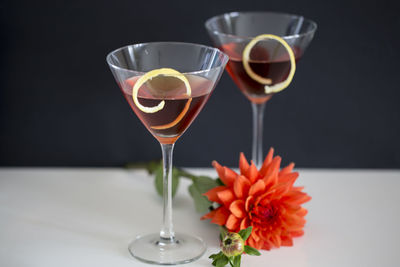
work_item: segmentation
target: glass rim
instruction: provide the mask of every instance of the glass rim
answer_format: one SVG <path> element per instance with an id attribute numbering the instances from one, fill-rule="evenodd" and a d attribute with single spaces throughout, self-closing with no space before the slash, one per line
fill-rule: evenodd
<path id="1" fill-rule="evenodd" d="M 139 74 L 144 74 L 147 72 L 145 71 L 138 71 L 121 67 L 111 62 L 111 56 L 116 53 L 130 47 L 143 46 L 151 44 L 163 44 L 180 45 L 184 45 L 195 46 L 205 48 L 218 53 L 222 55 L 224 59 L 221 59 L 221 64 L 218 66 L 207 69 L 195 71 L 185 72 L 180 72 L 183 74 L 198 74 L 211 71 L 215 69 L 224 68 L 229 59 L 228 55 L 217 48 L 201 44 L 195 43 L 185 42 L 165 41 L 161 41 L 159 42 L 148 42 L 132 44 L 126 45 L 113 50 L 107 54 L 106 59 L 107 63 L 112 67 L 121 70 L 129 72 L 131 72 Z"/>
<path id="2" fill-rule="evenodd" d="M 281 36 L 280 37 L 284 39 L 289 39 L 298 38 L 314 33 L 317 29 L 317 23 L 314 21 L 305 17 L 300 15 L 282 12 L 268 11 L 235 11 L 233 12 L 229 12 L 217 15 L 210 18 L 206 20 L 204 24 L 207 30 L 211 33 L 228 37 L 235 38 L 246 39 L 250 40 L 254 38 L 256 36 L 242 36 L 231 34 L 226 33 L 216 30 L 212 30 L 209 26 L 210 23 L 222 17 L 224 17 L 228 15 L 231 16 L 238 16 L 242 14 L 265 14 L 263 15 L 271 14 L 284 16 L 291 17 L 304 18 L 304 20 L 309 22 L 313 27 L 312 29 L 304 33 L 298 34 L 289 35 Z"/>

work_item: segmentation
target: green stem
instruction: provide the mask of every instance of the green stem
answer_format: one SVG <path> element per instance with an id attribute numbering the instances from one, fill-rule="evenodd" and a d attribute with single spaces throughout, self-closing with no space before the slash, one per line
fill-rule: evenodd
<path id="1" fill-rule="evenodd" d="M 229 256 L 228 260 L 231 266 L 234 267 L 235 267 L 231 261 L 231 258 Z"/>
<path id="2" fill-rule="evenodd" d="M 179 176 L 184 178 L 191 179 L 193 182 L 196 178 L 197 180 L 197 176 L 194 175 L 183 170 L 179 168 L 176 168 L 178 171 Z"/>

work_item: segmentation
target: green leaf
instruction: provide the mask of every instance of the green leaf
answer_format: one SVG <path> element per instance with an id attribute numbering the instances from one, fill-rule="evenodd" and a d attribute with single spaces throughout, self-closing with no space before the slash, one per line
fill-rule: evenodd
<path id="1" fill-rule="evenodd" d="M 223 256 L 218 258 L 215 263 L 217 264 L 214 266 L 219 267 L 223 267 L 227 265 L 229 261 L 227 257 L 224 254 Z"/>
<path id="2" fill-rule="evenodd" d="M 216 181 L 217 185 L 220 186 L 225 186 L 225 185 L 220 178 L 217 178 Z"/>
<path id="3" fill-rule="evenodd" d="M 160 166 L 162 169 L 162 161 L 160 160 L 156 160 L 158 161 L 152 161 L 147 164 L 146 169 L 149 173 L 149 174 L 153 174 Z"/>
<path id="4" fill-rule="evenodd" d="M 261 254 L 258 250 L 250 246 L 246 245 L 244 248 L 244 252 L 249 255 L 251 255 L 260 256 Z"/>
<path id="5" fill-rule="evenodd" d="M 130 169 L 145 169 L 147 170 L 149 174 L 153 174 L 158 168 L 161 164 L 162 167 L 162 161 L 158 160 L 152 160 L 154 161 L 146 162 L 128 163 L 125 166 L 125 168 Z"/>
<path id="6" fill-rule="evenodd" d="M 155 175 L 155 186 L 158 194 L 161 196 L 163 195 L 163 170 L 162 166 L 160 166 L 154 171 Z"/>
<path id="7" fill-rule="evenodd" d="M 194 201 L 195 207 L 197 212 L 202 213 L 209 212 L 209 207 L 213 204 L 207 199 L 208 198 L 202 195 L 202 194 L 217 186 L 216 180 L 213 179 L 207 176 L 191 176 L 192 181 L 193 179 L 193 184 L 189 187 L 189 191 Z"/>
<path id="8" fill-rule="evenodd" d="M 173 198 L 176 194 L 179 184 L 179 173 L 178 175 L 179 171 L 175 168 L 173 168 L 172 173 L 172 196 Z"/>
<path id="9" fill-rule="evenodd" d="M 221 252 L 223 251 L 219 252 L 218 254 L 213 254 L 210 256 L 208 257 L 212 259 L 213 259 L 212 265 L 216 266 L 218 261 L 222 258 L 227 257 Z"/>
<path id="10" fill-rule="evenodd" d="M 155 175 L 155 186 L 158 194 L 161 196 L 163 195 L 163 168 L 162 164 L 158 166 L 158 168 L 154 171 Z M 174 168 L 173 167 L 172 174 L 172 197 L 174 197 L 177 191 L 177 189 L 179 185 L 179 180 L 178 171 Z"/>
<path id="11" fill-rule="evenodd" d="M 204 196 L 201 193 L 195 185 L 196 184 L 193 184 L 189 186 L 189 192 L 192 197 L 194 201 L 195 207 L 197 212 L 202 213 L 204 213 L 208 211 L 212 203 Z"/>
<path id="12" fill-rule="evenodd" d="M 219 252 L 220 253 L 210 255 L 209 258 L 214 260 L 219 258 L 220 257 L 225 255 L 221 252 L 223 251 Z"/>
<path id="13" fill-rule="evenodd" d="M 201 194 L 205 193 L 211 189 L 216 187 L 218 185 L 215 179 L 213 179 L 207 176 L 195 176 L 197 177 L 193 177 L 193 183 L 198 190 Z"/>
<path id="14" fill-rule="evenodd" d="M 252 231 L 252 226 L 249 227 L 245 229 L 241 230 L 240 230 L 238 234 L 241 236 L 244 241 L 246 241 L 250 235 Z"/>
<path id="15" fill-rule="evenodd" d="M 237 255 L 239 256 L 235 256 L 233 259 L 233 266 L 236 267 L 240 267 L 241 263 L 241 255 Z"/>
<path id="16" fill-rule="evenodd" d="M 220 240 L 222 241 L 228 233 L 228 231 L 224 226 L 220 226 Z"/>

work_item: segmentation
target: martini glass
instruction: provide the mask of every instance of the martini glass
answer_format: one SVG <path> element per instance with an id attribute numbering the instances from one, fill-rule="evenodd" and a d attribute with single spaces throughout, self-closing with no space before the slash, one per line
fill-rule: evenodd
<path id="1" fill-rule="evenodd" d="M 254 43 L 255 37 L 265 34 L 272 34 L 281 38 L 289 45 L 293 53 L 295 63 L 301 58 L 312 39 L 317 27 L 316 23 L 301 16 L 281 13 L 267 12 L 234 12 L 212 17 L 206 21 L 205 26 L 215 46 L 219 48 L 228 55 L 230 59 L 227 66 L 227 70 L 232 79 L 242 92 L 251 102 L 253 113 L 253 133 L 252 160 L 259 168 L 263 160 L 262 145 L 263 117 L 266 102 L 277 92 L 266 90 L 266 84 L 258 78 L 268 79 L 271 87 L 285 82 L 291 71 L 291 63 L 288 49 L 278 40 L 270 38 L 261 38 Z M 248 52 L 248 57 L 244 57 L 244 53 L 251 42 L 251 47 Z M 247 60 L 248 68 L 244 66 Z"/>
<path id="2" fill-rule="evenodd" d="M 134 112 L 145 126 L 161 145 L 163 161 L 163 223 L 160 233 L 139 236 L 129 246 L 129 251 L 135 258 L 148 263 L 170 265 L 190 262 L 200 258 L 205 251 L 206 246 L 200 238 L 185 234 L 175 233 L 173 228 L 171 187 L 172 155 L 175 142 L 187 129 L 199 113 L 209 98 L 219 79 L 228 60 L 227 56 L 218 49 L 196 44 L 169 42 L 157 42 L 132 45 L 120 48 L 110 53 L 107 57 L 108 64 L 124 96 Z"/>

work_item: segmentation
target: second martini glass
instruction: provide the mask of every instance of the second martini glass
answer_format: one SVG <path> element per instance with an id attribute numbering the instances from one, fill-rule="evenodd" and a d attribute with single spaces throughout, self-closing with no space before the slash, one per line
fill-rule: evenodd
<path id="1" fill-rule="evenodd" d="M 312 39 L 317 27 L 316 23 L 301 16 L 270 12 L 234 12 L 213 17 L 206 21 L 205 26 L 214 44 L 228 55 L 230 59 L 227 66 L 227 70 L 233 80 L 246 97 L 251 101 L 253 113 L 253 134 L 252 161 L 259 167 L 263 162 L 262 144 L 263 118 L 265 103 L 276 93 L 284 89 L 289 85 L 295 71 L 295 63 L 301 58 Z"/>
<path id="2" fill-rule="evenodd" d="M 130 45 L 111 52 L 107 57 L 108 64 L 124 96 L 135 113 L 149 131 L 161 144 L 163 160 L 163 178 L 164 182 L 163 193 L 164 206 L 163 211 L 163 225 L 159 233 L 140 236 L 130 244 L 129 251 L 135 258 L 148 263 L 168 265 L 187 263 L 199 258 L 205 251 L 206 247 L 203 241 L 199 238 L 185 234 L 175 233 L 172 220 L 172 180 L 172 155 L 175 142 L 185 131 L 190 125 L 208 100 L 220 77 L 228 60 L 227 56 L 218 49 L 201 45 L 185 43 L 165 42 Z"/>

